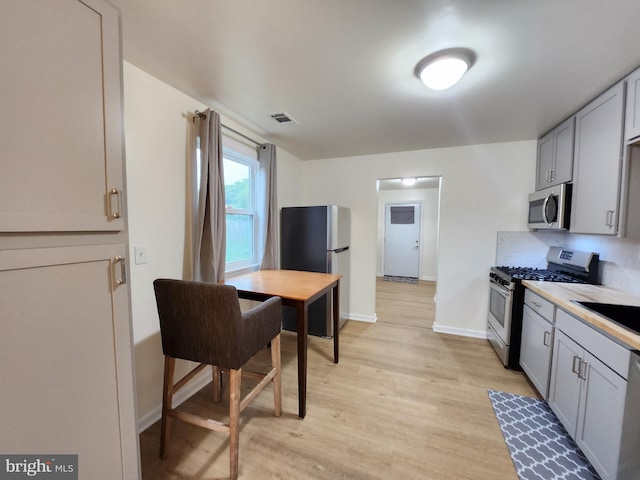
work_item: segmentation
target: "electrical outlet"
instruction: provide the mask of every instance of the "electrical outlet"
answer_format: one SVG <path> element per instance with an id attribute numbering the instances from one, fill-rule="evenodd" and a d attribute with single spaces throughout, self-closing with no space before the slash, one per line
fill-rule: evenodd
<path id="1" fill-rule="evenodd" d="M 142 264 L 146 264 L 147 262 L 147 250 L 146 246 L 142 246 L 140 245 L 138 246 L 134 246 L 134 250 L 135 262 L 136 265 Z"/>

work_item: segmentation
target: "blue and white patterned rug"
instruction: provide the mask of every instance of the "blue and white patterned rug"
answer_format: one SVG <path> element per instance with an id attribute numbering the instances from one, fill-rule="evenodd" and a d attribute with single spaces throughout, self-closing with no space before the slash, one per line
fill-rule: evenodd
<path id="1" fill-rule="evenodd" d="M 515 466 L 517 473 L 521 480 L 600 480 L 600 478 L 573 440 L 566 431 L 545 401 L 492 390 L 487 391 Z"/>
<path id="2" fill-rule="evenodd" d="M 417 284 L 419 280 L 417 277 L 396 276 L 384 275 L 383 278 L 384 281 L 391 281 L 404 283 L 408 283 Z"/>

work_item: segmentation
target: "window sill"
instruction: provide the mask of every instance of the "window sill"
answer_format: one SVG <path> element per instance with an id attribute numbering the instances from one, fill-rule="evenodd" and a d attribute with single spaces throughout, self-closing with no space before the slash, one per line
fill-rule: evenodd
<path id="1" fill-rule="evenodd" d="M 225 277 L 229 278 L 256 271 L 259 269 L 259 264 L 253 264 L 255 265 L 251 265 L 230 270 L 226 271 L 225 272 Z"/>

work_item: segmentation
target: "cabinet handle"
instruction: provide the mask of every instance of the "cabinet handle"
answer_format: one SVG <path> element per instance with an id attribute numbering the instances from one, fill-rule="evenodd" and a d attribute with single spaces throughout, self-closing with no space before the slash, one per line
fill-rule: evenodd
<path id="1" fill-rule="evenodd" d="M 580 377 L 580 372 L 582 360 L 579 356 L 574 356 L 573 359 L 572 369 L 572 373 L 574 373 Z"/>
<path id="2" fill-rule="evenodd" d="M 116 256 L 112 261 L 111 265 L 112 271 L 112 276 L 113 286 L 114 290 L 119 286 L 126 283 L 126 277 L 125 258 L 121 256 Z M 116 268 L 119 263 L 120 265 L 120 278 L 117 277 L 117 268 Z"/>
<path id="3" fill-rule="evenodd" d="M 531 303 L 535 308 L 540 309 L 541 307 L 542 306 L 538 303 L 534 301 L 531 301 Z"/>
<path id="4" fill-rule="evenodd" d="M 555 169 L 550 169 L 550 182 L 553 182 L 555 179 Z"/>
<path id="5" fill-rule="evenodd" d="M 586 377 L 588 364 L 586 361 L 582 361 L 581 359 L 580 364 L 578 377 L 584 380 L 586 380 L 587 376 Z"/>
<path id="6" fill-rule="evenodd" d="M 116 188 L 112 188 L 108 194 L 108 217 L 111 219 L 117 219 L 121 217 L 122 203 L 122 198 L 121 191 Z M 115 199 L 115 209 L 114 206 L 114 197 Z"/>
<path id="7" fill-rule="evenodd" d="M 550 342 L 551 332 L 547 331 L 544 332 L 543 344 L 546 346 L 550 346 Z"/>
<path id="8" fill-rule="evenodd" d="M 614 210 L 608 210 L 607 213 L 607 218 L 606 225 L 611 228 L 613 228 L 614 224 L 613 225 L 614 214 Z"/>

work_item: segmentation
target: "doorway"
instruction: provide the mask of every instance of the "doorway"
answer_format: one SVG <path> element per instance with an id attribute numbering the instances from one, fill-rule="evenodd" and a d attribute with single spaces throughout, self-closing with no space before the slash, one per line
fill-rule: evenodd
<path id="1" fill-rule="evenodd" d="M 390 179 L 381 179 L 377 180 L 378 214 L 377 261 L 376 276 L 376 314 L 378 321 L 427 328 L 431 328 L 435 318 L 435 303 L 436 295 L 439 210 L 441 177 L 416 177 L 412 186 L 405 185 L 400 178 Z M 386 245 L 385 238 L 386 223 L 388 219 L 387 210 L 392 206 L 409 206 L 417 205 L 420 210 L 414 209 L 414 215 L 419 215 L 418 261 L 413 260 L 413 265 L 418 267 L 418 271 L 409 275 L 417 277 L 417 283 L 386 281 L 384 275 L 396 272 L 387 268 L 397 264 L 393 260 L 389 261 L 390 252 L 385 252 Z M 416 240 L 415 235 L 410 239 L 411 247 L 415 253 Z M 406 276 L 403 270 L 398 276 Z"/>

